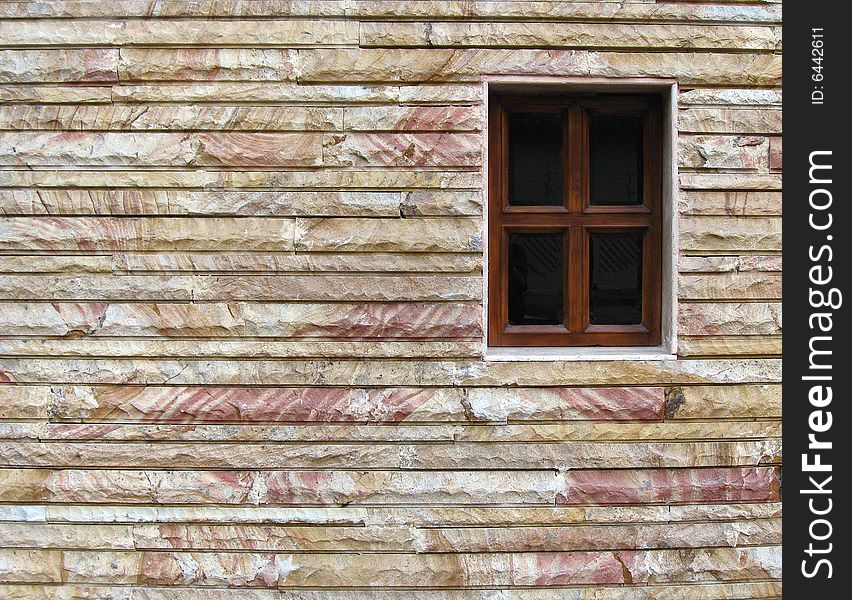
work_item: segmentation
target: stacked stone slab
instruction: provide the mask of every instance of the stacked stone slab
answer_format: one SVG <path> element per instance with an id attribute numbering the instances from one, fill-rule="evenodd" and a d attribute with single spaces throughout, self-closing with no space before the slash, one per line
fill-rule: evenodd
<path id="1" fill-rule="evenodd" d="M 0 597 L 303 600 L 740 599 L 780 597 L 781 5 L 771 0 L 710 2 L 302 0 L 60 0 L 0 5 Z M 501 363 L 483 361 L 483 75 L 677 78 L 678 356 L 669 361 Z"/>

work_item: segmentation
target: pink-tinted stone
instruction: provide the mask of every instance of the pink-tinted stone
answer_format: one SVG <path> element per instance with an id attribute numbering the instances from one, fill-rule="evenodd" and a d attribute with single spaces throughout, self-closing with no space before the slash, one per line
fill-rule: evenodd
<path id="1" fill-rule="evenodd" d="M 526 387 L 522 388 L 483 388 L 471 389 L 468 393 L 471 413 L 478 419 L 493 421 L 518 420 L 564 420 L 593 419 L 622 420 L 659 420 L 663 418 L 664 387 L 642 387 L 540 388 Z"/>
<path id="2" fill-rule="evenodd" d="M 513 556 L 513 584 L 527 586 L 550 586 L 596 584 L 622 584 L 631 582 L 625 574 L 629 575 L 622 561 L 618 559 L 616 554 L 608 552 L 573 552 L 567 553 L 555 552 L 553 553 L 526 553 Z"/>
<path id="3" fill-rule="evenodd" d="M 770 137 L 769 161 L 770 172 L 782 172 L 782 137 Z"/>
<path id="4" fill-rule="evenodd" d="M 244 553 L 192 553 L 146 552 L 142 555 L 139 583 L 146 585 L 189 585 L 275 588 L 278 583 L 279 576 L 274 554 Z"/>
<path id="5" fill-rule="evenodd" d="M 478 166 L 481 161 L 481 150 L 482 136 L 478 134 L 456 133 L 349 133 L 326 135 L 324 139 L 323 164 L 330 166 L 416 166 L 461 167 Z"/>
<path id="6" fill-rule="evenodd" d="M 778 500 L 780 491 L 779 474 L 777 468 L 755 467 L 740 468 L 668 469 L 638 470 L 605 470 L 571 471 L 564 474 L 564 488 L 557 496 L 557 504 L 623 504 L 671 502 L 675 503 L 769 501 Z"/>
<path id="7" fill-rule="evenodd" d="M 57 388 L 52 414 L 56 418 L 100 420 L 128 420 L 171 422 L 319 422 L 342 421 L 397 422 L 422 413 L 426 420 L 453 417 L 463 420 L 460 390 L 436 388 L 381 388 L 377 389 L 343 388 L 156 387 L 105 386 L 94 388 Z"/>

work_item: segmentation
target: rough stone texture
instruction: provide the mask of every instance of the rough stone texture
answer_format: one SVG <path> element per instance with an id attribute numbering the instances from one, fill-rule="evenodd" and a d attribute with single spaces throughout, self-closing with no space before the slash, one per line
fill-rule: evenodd
<path id="1" fill-rule="evenodd" d="M 296 249 L 302 251 L 373 251 L 438 252 L 463 252 L 480 251 L 482 247 L 481 220 L 473 218 L 462 219 L 431 218 L 426 219 L 372 220 L 350 219 L 298 219 L 296 223 Z"/>
<path id="2" fill-rule="evenodd" d="M 624 48 L 645 49 L 649 47 L 683 49 L 706 49 L 735 48 L 741 50 L 774 50 L 780 45 L 780 29 L 771 27 L 718 27 L 673 25 L 597 24 L 592 23 L 568 24 L 556 27 L 548 23 L 518 23 L 514 24 L 470 22 L 399 23 L 373 22 L 361 26 L 361 44 L 365 47 L 427 46 L 432 47 L 458 47 L 475 46 L 498 47 L 585 48 Z"/>
<path id="3" fill-rule="evenodd" d="M 716 191 L 690 191 L 682 193 L 679 204 L 680 213 L 686 215 L 706 215 L 751 216 L 776 216 L 781 214 L 781 192 L 739 191 L 720 192 Z"/>
<path id="4" fill-rule="evenodd" d="M 118 337 L 252 337 L 294 338 L 313 337 L 397 339 L 402 338 L 462 338 L 480 336 L 481 309 L 477 304 L 341 304 L 253 304 L 239 303 L 217 304 L 71 304 L 67 303 L 37 304 L 0 303 L 0 325 L 8 335 L 72 336 L 76 335 Z"/>
<path id="5" fill-rule="evenodd" d="M 768 138 L 757 136 L 689 136 L 680 138 L 679 145 L 679 166 L 690 168 L 706 168 L 732 170 L 767 170 L 768 150 Z"/>
<path id="6" fill-rule="evenodd" d="M 418 49 L 394 49 L 367 49 L 354 53 L 348 50 L 328 49 L 314 49 L 302 51 L 299 56 L 301 65 L 300 81 L 321 83 L 340 81 L 356 83 L 375 82 L 475 81 L 480 74 L 618 77 L 676 77 L 687 85 L 778 85 L 780 81 L 780 56 L 768 54 L 678 53 L 611 53 L 580 50 L 515 50 L 493 49 L 480 50 Z"/>
<path id="7" fill-rule="evenodd" d="M 404 167 L 408 166 L 433 167 L 471 167 L 481 165 L 481 135 L 464 133 L 427 133 L 409 134 L 387 133 L 344 133 L 342 134 L 324 134 L 323 139 L 323 164 L 327 166 L 342 167 Z"/>
<path id="8" fill-rule="evenodd" d="M 68 163 L 80 166 L 98 166 L 102 167 L 143 164 L 154 167 L 173 166 L 229 167 L 282 167 L 317 166 L 322 163 L 321 135 L 312 133 L 173 133 L 104 133 L 70 132 L 59 133 L 3 132 L 0 136 L 0 165 L 59 166 Z"/>
<path id="9" fill-rule="evenodd" d="M 291 219 L 251 218 L 232 219 L 224 218 L 203 219 L 183 218 L 86 218 L 43 217 L 17 218 L 0 218 L 0 250 L 33 251 L 154 251 L 158 250 L 201 251 L 238 249 L 250 251 L 290 251 L 294 249 L 295 220 Z"/>
<path id="10" fill-rule="evenodd" d="M 772 172 L 782 172 L 782 137 L 770 137 L 769 162 L 769 167 Z"/>
<path id="11" fill-rule="evenodd" d="M 689 216 L 680 219 L 680 240 L 682 250 L 691 251 L 735 252 L 740 251 L 773 251 L 777 252 L 781 250 L 781 219 L 766 217 L 737 217 Z"/>
<path id="12" fill-rule="evenodd" d="M 17 20 L 0 24 L 0 35 L 4 46 L 21 46 L 83 45 L 88 46 L 229 46 L 242 45 L 254 47 L 261 46 L 344 45 L 358 43 L 358 23 L 350 21 L 314 20 L 276 20 L 254 21 L 246 19 L 234 21 L 131 20 L 109 21 L 92 28 L 86 21 L 62 20 L 57 21 Z M 766 28 L 765 36 L 771 38 L 775 28 Z"/>
<path id="13" fill-rule="evenodd" d="M 331 107 L 230 106 L 180 105 L 57 105 L 46 104 L 38 105 L 17 104 L 0 107 L 0 129 L 17 130 L 142 131 L 243 130 L 248 131 L 324 131 L 341 129 L 343 125 L 343 109 Z"/>
<path id="14" fill-rule="evenodd" d="M 781 331 L 781 5 L 772 0 L 711 2 L 315 0 L 58 0 L 49 2 L 0 2 L 0 347 L 0 594 L 15 599 L 195 600 L 749 600 L 780 597 Z M 488 94 L 482 79 L 505 76 L 662 78 L 677 82 L 678 358 L 660 361 L 484 362 L 485 231 Z"/>
<path id="15" fill-rule="evenodd" d="M 781 300 L 781 273 L 750 272 L 734 274 L 704 274 L 700 275 L 686 274 L 681 274 L 679 278 L 679 297 L 690 300 L 771 299 Z"/>
<path id="16" fill-rule="evenodd" d="M 687 335 L 762 335 L 779 334 L 782 326 L 781 303 L 729 303 L 681 303 L 679 314 L 679 321 L 682 332 Z"/>
<path id="17" fill-rule="evenodd" d="M 66 215 L 81 216 L 104 215 L 129 216 L 139 215 L 253 216 L 265 217 L 282 216 L 347 216 L 386 217 L 399 216 L 401 198 L 398 192 L 336 191 L 220 191 L 216 192 L 176 190 L 115 189 L 57 190 L 0 190 L 2 215 Z"/>
<path id="18" fill-rule="evenodd" d="M 781 131 L 781 110 L 751 109 L 705 108 L 691 108 L 679 111 L 678 120 L 678 128 L 679 132 L 698 133 L 705 133 L 762 134 L 777 133 Z"/>

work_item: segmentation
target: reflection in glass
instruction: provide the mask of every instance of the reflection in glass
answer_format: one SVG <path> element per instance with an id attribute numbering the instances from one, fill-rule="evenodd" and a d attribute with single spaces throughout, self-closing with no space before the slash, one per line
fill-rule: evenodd
<path id="1" fill-rule="evenodd" d="M 634 116 L 595 116 L 590 119 L 590 148 L 589 152 L 590 164 L 590 205 L 641 205 L 643 201 L 642 195 L 643 131 L 642 117 Z"/>
<path id="2" fill-rule="evenodd" d="M 537 205 L 558 206 L 563 204 L 563 131 L 561 117 L 558 113 L 510 113 L 508 117 L 509 191 L 509 205 Z"/>
<path id="3" fill-rule="evenodd" d="M 591 233 L 590 241 L 590 323 L 612 325 L 639 324 L 642 320 L 642 235 L 638 233 Z"/>
<path id="4" fill-rule="evenodd" d="M 563 290 L 564 282 L 562 234 L 558 233 L 536 234 L 509 234 L 508 313 L 509 325 L 554 325 L 563 323 Z"/>

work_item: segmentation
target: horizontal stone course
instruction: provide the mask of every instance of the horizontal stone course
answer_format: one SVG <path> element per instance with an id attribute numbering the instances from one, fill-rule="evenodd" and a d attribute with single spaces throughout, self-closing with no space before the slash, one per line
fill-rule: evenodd
<path id="1" fill-rule="evenodd" d="M 77 334 L 112 337 L 248 337 L 296 338 L 311 337 L 394 339 L 399 338 L 470 338 L 481 334 L 481 307 L 477 304 L 269 304 L 230 303 L 226 304 L 70 304 L 66 303 L 34 304 L 0 303 L 0 325 L 8 335 L 38 335 L 65 336 Z"/>
<path id="2" fill-rule="evenodd" d="M 271 386 L 275 385 L 366 386 L 473 386 L 477 387 L 506 386 L 537 386 L 550 387 L 573 386 L 604 386 L 664 384 L 717 384 L 778 383 L 781 376 L 781 362 L 777 359 L 719 359 L 676 361 L 595 361 L 560 363 L 509 363 L 439 360 L 327 360 L 257 361 L 215 360 L 200 361 L 96 359 L 42 360 L 0 358 L 0 383 L 67 384 L 138 384 Z"/>
<path id="3" fill-rule="evenodd" d="M 355 465 L 362 469 L 435 471 L 457 469 L 476 469 L 491 472 L 503 469 L 586 469 L 672 467 L 703 467 L 768 464 L 780 463 L 780 440 L 766 441 L 673 442 L 593 443 L 581 442 L 471 445 L 462 443 L 446 444 L 326 444 L 318 443 L 277 445 L 273 444 L 221 444 L 211 441 L 200 447 L 196 444 L 175 442 L 155 444 L 120 442 L 100 443 L 96 441 L 36 443 L 25 441 L 0 442 L 0 467 L 23 468 L 42 468 L 57 465 L 69 468 L 190 469 L 277 469 L 284 465 L 289 469 L 345 469 Z"/>

